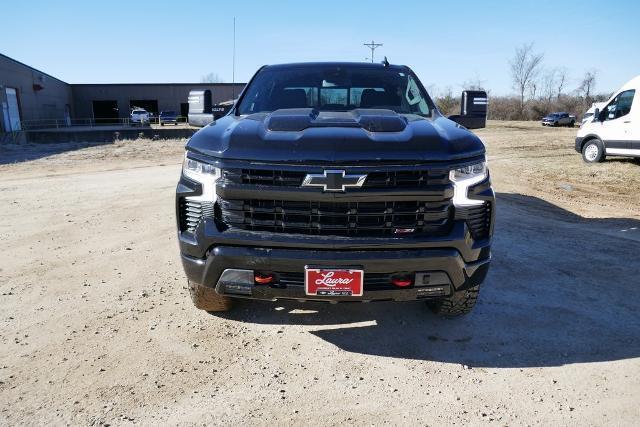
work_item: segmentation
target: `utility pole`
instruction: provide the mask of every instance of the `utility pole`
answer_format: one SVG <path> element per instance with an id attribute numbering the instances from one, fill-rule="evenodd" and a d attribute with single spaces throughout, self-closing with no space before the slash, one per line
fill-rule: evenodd
<path id="1" fill-rule="evenodd" d="M 371 61 L 373 64 L 374 60 L 374 53 L 375 49 L 384 45 L 381 43 L 375 43 L 372 39 L 371 43 L 364 43 L 363 45 L 369 47 L 367 48 L 371 49 Z"/>

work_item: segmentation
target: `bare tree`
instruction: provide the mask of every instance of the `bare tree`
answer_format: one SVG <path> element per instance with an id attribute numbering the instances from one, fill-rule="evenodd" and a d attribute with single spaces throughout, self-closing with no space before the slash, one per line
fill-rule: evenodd
<path id="1" fill-rule="evenodd" d="M 562 94 L 562 92 L 565 87 L 567 83 L 568 77 L 568 73 L 566 68 L 564 67 L 559 67 L 561 68 L 556 68 L 556 96 L 558 100 Z"/>
<path id="2" fill-rule="evenodd" d="M 544 55 L 533 52 L 533 43 L 529 43 L 516 48 L 515 54 L 510 63 L 512 79 L 515 88 L 518 92 L 520 100 L 520 116 L 522 117 L 524 112 L 525 96 L 527 91 L 535 93 L 537 89 L 535 82 L 538 77 Z"/>
<path id="3" fill-rule="evenodd" d="M 556 94 L 558 74 L 556 69 L 550 69 L 545 71 L 541 79 L 542 90 L 542 96 L 547 103 L 551 103 Z"/>
<path id="4" fill-rule="evenodd" d="M 591 95 L 594 90 L 596 82 L 596 74 L 597 74 L 595 70 L 591 70 L 586 72 L 582 80 L 578 90 L 583 96 L 588 103 L 591 98 Z"/>
<path id="5" fill-rule="evenodd" d="M 529 98 L 531 99 L 535 99 L 537 95 L 538 91 L 538 86 L 539 84 L 537 80 L 532 80 L 528 87 L 529 89 Z"/>
<path id="6" fill-rule="evenodd" d="M 211 72 L 201 77 L 201 83 L 223 83 L 224 81 L 217 73 Z"/>

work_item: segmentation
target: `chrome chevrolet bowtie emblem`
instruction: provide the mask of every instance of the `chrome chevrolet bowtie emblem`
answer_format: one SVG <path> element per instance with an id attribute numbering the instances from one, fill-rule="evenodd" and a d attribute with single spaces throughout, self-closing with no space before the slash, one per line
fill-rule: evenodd
<path id="1" fill-rule="evenodd" d="M 314 187 L 322 187 L 324 191 L 339 191 L 344 192 L 347 187 L 356 188 L 362 187 L 366 179 L 367 175 L 347 175 L 344 170 L 325 170 L 323 174 L 307 174 L 301 186 Z"/>

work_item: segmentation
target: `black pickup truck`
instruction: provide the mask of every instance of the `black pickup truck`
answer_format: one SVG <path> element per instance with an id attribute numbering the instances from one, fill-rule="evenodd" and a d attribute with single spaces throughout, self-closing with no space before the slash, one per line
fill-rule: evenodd
<path id="1" fill-rule="evenodd" d="M 176 198 L 178 236 L 182 260 L 194 306 L 211 312 L 231 309 L 232 298 L 313 300 L 330 301 L 425 300 L 436 313 L 452 316 L 471 312 L 489 267 L 495 200 L 485 160 L 485 148 L 481 140 L 460 123 L 473 127 L 485 126 L 487 94 L 465 91 L 461 115 L 443 118 L 411 68 L 386 64 L 355 63 L 311 63 L 264 66 L 255 74 L 228 115 L 199 130 L 188 142 Z"/>

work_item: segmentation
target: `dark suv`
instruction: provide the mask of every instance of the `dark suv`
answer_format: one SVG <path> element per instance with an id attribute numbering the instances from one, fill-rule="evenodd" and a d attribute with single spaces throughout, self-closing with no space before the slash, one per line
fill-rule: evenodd
<path id="1" fill-rule="evenodd" d="M 341 301 L 408 300 L 425 299 L 435 312 L 446 315 L 465 314 L 472 309 L 489 268 L 495 201 L 485 160 L 485 147 L 478 137 L 462 126 L 442 116 L 414 73 L 406 66 L 360 63 L 312 63 L 263 66 L 253 77 L 229 114 L 194 134 L 186 146 L 186 153 L 176 199 L 178 235 L 182 260 L 195 306 L 208 311 L 229 310 L 233 298 Z M 486 97 L 473 100 L 486 109 Z M 452 118 L 464 124 L 466 106 L 462 115 Z"/>

